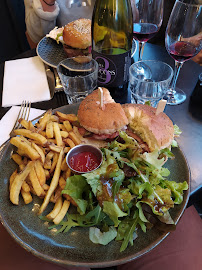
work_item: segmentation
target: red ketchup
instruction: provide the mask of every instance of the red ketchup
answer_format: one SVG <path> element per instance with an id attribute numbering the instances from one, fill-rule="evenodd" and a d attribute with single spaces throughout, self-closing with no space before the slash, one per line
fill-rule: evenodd
<path id="1" fill-rule="evenodd" d="M 83 152 L 76 154 L 70 158 L 69 164 L 73 170 L 80 172 L 87 172 L 91 171 L 95 169 L 99 166 L 100 162 L 99 158 L 93 153 L 91 152 L 85 151 L 87 152 Z"/>

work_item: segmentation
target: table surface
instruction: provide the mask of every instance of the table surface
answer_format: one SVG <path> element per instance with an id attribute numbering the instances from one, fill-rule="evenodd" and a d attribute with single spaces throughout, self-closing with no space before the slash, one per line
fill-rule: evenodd
<path id="1" fill-rule="evenodd" d="M 177 86 L 185 91 L 187 95 L 187 99 L 183 104 L 175 106 L 168 106 L 167 104 L 165 111 L 172 120 L 179 126 L 182 131 L 182 133 L 178 141 L 179 145 L 184 153 L 187 159 L 191 172 L 191 192 L 196 191 L 202 184 L 202 150 L 202 120 L 195 118 L 191 112 L 189 104 L 190 96 L 197 82 L 199 74 L 202 72 L 202 67 L 192 61 L 188 61 L 183 67 L 181 71 L 177 82 Z M 3 249 L 1 260 L 6 269 L 13 269 L 13 264 L 9 259 L 13 249 L 14 258 L 12 260 L 16 265 L 24 267 L 24 262 L 30 265 L 31 269 L 35 269 L 35 266 L 41 269 L 55 269 L 61 270 L 65 268 L 57 266 L 37 258 L 28 253 L 13 240 L 2 226 L 0 225 L 1 242 L 6 243 L 6 245 Z M 146 44 L 144 52 L 143 59 L 157 59 L 166 62 L 174 68 L 174 62 L 164 48 L 150 44 Z M 32 104 L 32 107 L 40 109 L 47 109 L 51 108 L 53 109 L 67 104 L 66 98 L 64 93 L 58 93 L 54 95 L 53 100 Z M 2 97 L 3 81 L 4 64 L 0 64 L 0 102 Z M 31 50 L 19 56 L 18 58 L 28 57 L 36 55 L 35 50 Z M 0 119 L 10 109 L 0 107 Z M 202 106 L 198 109 L 198 113 L 202 113 Z M 137 55 L 135 55 L 136 60 Z"/>
<path id="2" fill-rule="evenodd" d="M 171 118 L 173 122 L 179 126 L 182 131 L 182 133 L 177 140 L 181 149 L 184 153 L 187 159 L 191 172 L 191 193 L 197 190 L 202 184 L 202 155 L 200 149 L 202 150 L 202 118 L 198 119 L 194 117 L 192 112 L 190 108 L 190 97 L 197 83 L 199 74 L 202 72 L 202 67 L 192 61 L 187 61 L 189 62 L 185 62 L 180 72 L 179 77 L 177 83 L 177 87 L 183 89 L 187 96 L 186 101 L 182 104 L 174 106 L 167 105 L 165 109 L 165 113 Z M 174 68 L 174 61 L 168 54 L 165 48 L 155 45 L 147 43 L 145 47 L 143 57 L 143 59 L 151 59 L 149 60 L 157 59 L 165 62 L 169 64 Z M 67 105 L 67 101 L 64 92 L 60 93 L 56 93 L 53 98 L 49 101 L 40 102 L 32 104 L 32 107 L 40 109 L 51 109 L 57 108 L 64 105 Z M 0 66 L 0 103 L 2 98 L 4 66 L 3 62 Z M 15 58 L 29 57 L 36 55 L 36 50 L 30 50 Z M 0 119 L 10 109 L 0 107 Z M 202 115 L 202 105 L 197 111 L 198 115 Z M 134 58 L 137 62 L 137 50 Z"/>

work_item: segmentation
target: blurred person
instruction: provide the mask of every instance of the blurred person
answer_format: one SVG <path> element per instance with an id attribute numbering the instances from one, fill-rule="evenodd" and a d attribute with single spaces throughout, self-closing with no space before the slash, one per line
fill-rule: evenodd
<path id="1" fill-rule="evenodd" d="M 81 18 L 91 19 L 94 6 L 95 0 L 35 0 L 24 0 L 25 8 L 26 35 L 31 48 L 35 48 L 38 42 L 48 33 L 56 26 L 61 27 L 74 20 Z"/>
<path id="2" fill-rule="evenodd" d="M 95 0 L 35 0 L 24 0 L 25 8 L 26 35 L 31 48 L 35 48 L 38 42 L 56 26 L 60 27 L 64 26 L 68 23 L 77 19 L 81 18 L 92 19 L 92 14 L 95 2 Z M 135 0 L 131 0 L 132 8 L 133 8 Z"/>

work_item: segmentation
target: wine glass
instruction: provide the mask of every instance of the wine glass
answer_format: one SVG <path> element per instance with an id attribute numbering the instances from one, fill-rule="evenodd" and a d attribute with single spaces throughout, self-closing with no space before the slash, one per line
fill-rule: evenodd
<path id="1" fill-rule="evenodd" d="M 164 98 L 167 99 L 167 104 L 174 105 L 180 104 L 186 100 L 186 94 L 180 89 L 176 89 L 176 82 L 181 68 L 184 62 L 187 61 L 199 53 L 202 47 L 202 9 L 201 0 L 177 0 L 174 6 L 169 19 L 166 31 L 165 38 L 165 45 L 167 50 L 170 55 L 175 61 L 175 70 L 173 79 L 171 85 L 171 87 Z"/>
<path id="2" fill-rule="evenodd" d="M 131 3 L 132 3 L 133 17 L 133 38 L 138 41 L 139 45 L 139 54 L 138 61 L 141 61 L 144 48 L 146 42 L 154 36 L 159 30 L 161 26 L 163 18 L 163 10 L 164 0 L 132 0 Z"/>

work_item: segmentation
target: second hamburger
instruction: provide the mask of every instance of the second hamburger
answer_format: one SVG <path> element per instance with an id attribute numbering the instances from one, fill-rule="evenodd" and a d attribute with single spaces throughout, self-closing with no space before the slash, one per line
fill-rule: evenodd
<path id="1" fill-rule="evenodd" d="M 63 42 L 64 42 L 63 46 L 66 53 L 68 57 L 76 57 L 80 56 L 84 57 L 87 56 L 91 56 L 91 20 L 82 18 L 77 20 L 76 20 L 69 23 L 64 27 L 63 34 Z M 81 60 L 82 62 L 82 57 Z"/>

